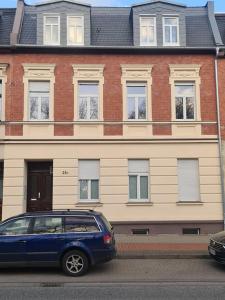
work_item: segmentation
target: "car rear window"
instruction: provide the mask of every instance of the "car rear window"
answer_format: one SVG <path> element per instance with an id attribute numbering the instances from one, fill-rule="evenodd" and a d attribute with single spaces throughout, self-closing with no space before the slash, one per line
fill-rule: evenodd
<path id="1" fill-rule="evenodd" d="M 69 216 L 70 217 L 65 217 L 65 232 L 98 232 L 100 231 L 98 225 L 93 217 L 89 217 Z"/>

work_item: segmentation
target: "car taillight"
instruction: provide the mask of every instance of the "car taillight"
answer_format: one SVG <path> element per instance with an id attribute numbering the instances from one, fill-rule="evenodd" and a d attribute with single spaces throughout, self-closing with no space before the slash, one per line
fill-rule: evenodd
<path id="1" fill-rule="evenodd" d="M 112 236 L 109 234 L 105 234 L 107 235 L 104 235 L 103 239 L 105 244 L 107 244 L 108 245 L 112 243 Z"/>

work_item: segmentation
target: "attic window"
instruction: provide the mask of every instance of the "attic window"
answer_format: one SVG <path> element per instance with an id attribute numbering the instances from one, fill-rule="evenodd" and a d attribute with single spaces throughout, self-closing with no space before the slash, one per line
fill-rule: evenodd
<path id="1" fill-rule="evenodd" d="M 84 17 L 82 16 L 68 16 L 67 21 L 67 41 L 68 45 L 84 45 Z"/>
<path id="2" fill-rule="evenodd" d="M 143 46 L 156 46 L 157 43 L 156 38 L 156 18 L 151 16 L 141 16 L 140 19 L 140 45 Z"/>
<path id="3" fill-rule="evenodd" d="M 60 43 L 60 16 L 54 15 L 47 15 L 49 16 L 44 16 L 44 44 L 47 45 L 59 45 Z"/>
<path id="4" fill-rule="evenodd" d="M 164 46 L 179 46 L 179 18 L 177 17 L 164 17 L 163 20 L 163 38 Z"/>

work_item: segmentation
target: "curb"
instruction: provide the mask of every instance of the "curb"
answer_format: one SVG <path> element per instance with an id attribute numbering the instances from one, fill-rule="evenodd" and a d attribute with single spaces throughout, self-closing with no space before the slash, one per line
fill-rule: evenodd
<path id="1" fill-rule="evenodd" d="M 191 254 L 183 253 L 185 254 L 178 253 L 180 254 L 172 253 L 163 253 L 159 254 L 149 253 L 119 253 L 118 255 L 117 253 L 116 259 L 211 259 L 208 253 L 196 253 Z"/>

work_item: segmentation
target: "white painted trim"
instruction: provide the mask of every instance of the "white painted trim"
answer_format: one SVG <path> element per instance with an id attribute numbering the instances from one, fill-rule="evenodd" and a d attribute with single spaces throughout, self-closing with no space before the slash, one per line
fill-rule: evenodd
<path id="1" fill-rule="evenodd" d="M 179 17 L 173 16 L 175 17 L 171 16 L 165 15 L 162 17 L 163 33 L 163 46 L 167 46 L 171 47 L 180 46 L 180 24 L 179 19 L 180 21 Z M 171 28 L 175 25 L 165 25 L 165 19 L 167 19 L 168 18 L 173 18 L 177 20 L 177 43 L 166 43 L 165 38 L 165 26 L 169 26 Z M 172 35 L 172 31 L 170 29 L 170 36 Z"/>
<path id="2" fill-rule="evenodd" d="M 156 17 L 151 15 L 141 15 L 139 18 L 139 28 L 140 42 L 140 46 L 157 46 L 157 30 L 156 21 Z M 152 43 L 145 43 L 147 44 L 142 43 L 141 29 L 142 27 L 141 22 L 143 18 L 148 18 L 146 17 L 152 18 L 154 21 L 154 42 Z"/>
<path id="3" fill-rule="evenodd" d="M 84 44 L 84 38 L 85 30 L 84 26 L 85 26 L 84 20 L 84 16 L 74 15 L 67 15 L 67 45 L 69 46 L 73 46 L 75 45 L 79 46 L 83 46 Z M 78 18 L 78 17 L 82 19 L 82 30 L 83 28 L 82 32 L 83 42 L 81 43 L 69 43 L 69 18 Z"/>
<path id="4" fill-rule="evenodd" d="M 60 15 L 56 14 L 45 14 L 47 15 L 43 15 L 44 20 L 43 21 L 43 44 L 46 45 L 60 45 L 60 31 L 61 33 Z M 57 17 L 58 19 L 58 39 L 57 43 L 54 43 L 46 41 L 46 36 L 45 31 L 47 23 L 46 25 L 46 18 L 48 17 Z M 52 32 L 52 28 L 51 26 L 51 30 Z"/>
<path id="5" fill-rule="evenodd" d="M 8 64 L 0 64 L 0 79 L 2 82 L 2 106 L 0 112 L 0 121 L 5 121 L 5 116 L 6 100 L 6 90 L 7 76 L 6 72 L 7 70 Z"/>

